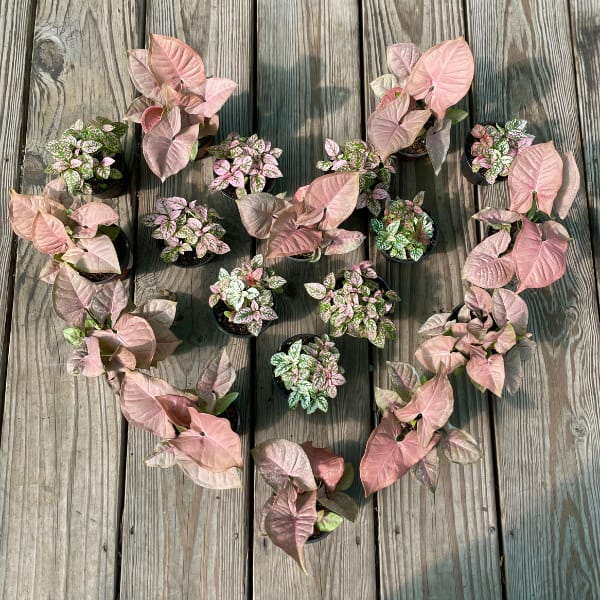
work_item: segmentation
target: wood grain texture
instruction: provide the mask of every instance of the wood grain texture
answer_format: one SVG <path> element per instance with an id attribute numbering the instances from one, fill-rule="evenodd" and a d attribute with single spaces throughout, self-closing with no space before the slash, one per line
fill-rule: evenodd
<path id="1" fill-rule="evenodd" d="M 75 379 L 66 374 L 66 361 L 71 351 L 62 336 L 63 324 L 53 312 L 49 286 L 36 279 L 45 260 L 29 243 L 19 242 L 10 348 L 8 366 L 4 429 L 0 460 L 0 577 L 2 598 L 24 598 L 111 597 L 114 593 L 118 535 L 118 493 L 121 420 L 116 400 L 102 379 Z M 127 98 L 132 92 L 119 59 L 135 37 L 135 2 L 114 3 L 51 1 L 38 2 L 33 52 L 23 187 L 24 191 L 39 191 L 47 178 L 43 173 L 43 145 L 80 117 L 88 120 L 100 113 L 117 119 L 124 111 Z M 120 212 L 126 228 L 130 217 L 129 199 L 124 196 L 112 203 Z"/>
<path id="2" fill-rule="evenodd" d="M 258 130 L 284 150 L 281 160 L 285 188 L 291 193 L 320 174 L 313 165 L 324 156 L 323 144 L 326 136 L 341 142 L 360 137 L 360 110 L 359 31 L 357 3 L 350 1 L 279 2 L 271 0 L 258 2 Z M 328 446 L 357 466 L 370 426 L 369 402 L 368 341 L 346 337 L 337 340 L 348 381 L 335 400 L 331 401 L 328 413 L 307 415 L 301 410 L 289 411 L 286 400 L 272 383 L 270 358 L 285 338 L 298 333 L 322 333 L 326 328 L 316 313 L 317 303 L 308 297 L 303 287 L 304 282 L 321 280 L 326 273 L 357 262 L 365 257 L 363 248 L 337 259 L 326 257 L 316 264 L 298 264 L 286 259 L 274 262 L 275 268 L 289 281 L 280 320 L 259 337 L 257 343 L 257 373 L 256 444 L 275 436 L 299 442 L 311 439 L 317 446 Z M 294 598 L 327 599 L 336 598 L 359 599 L 375 597 L 375 556 L 372 503 L 362 498 L 356 481 L 350 492 L 362 505 L 356 523 L 346 522 L 328 538 L 304 549 L 308 578 L 293 561 L 267 539 L 254 535 L 254 599 Z M 256 474 L 255 493 L 255 530 L 270 489 Z"/>
<path id="3" fill-rule="evenodd" d="M 209 285 L 216 281 L 219 267 L 230 270 L 252 252 L 252 242 L 241 225 L 235 203 L 218 193 L 208 193 L 207 186 L 212 178 L 212 159 L 206 159 L 195 163 L 163 184 L 143 165 L 139 197 L 138 258 L 135 282 L 137 303 L 160 294 L 175 293 L 179 302 L 175 331 L 184 341 L 175 355 L 153 372 L 179 388 L 193 388 L 207 361 L 225 345 L 238 374 L 234 389 L 240 393 L 243 454 L 248 465 L 248 437 L 253 375 L 250 370 L 252 341 L 233 340 L 219 332 L 211 321 L 208 305 Z M 158 440 L 154 435 L 129 427 L 123 531 L 121 597 L 126 598 L 189 598 L 242 599 L 247 597 L 247 558 L 250 485 L 240 490 L 217 491 L 198 488 L 176 468 L 164 471 L 146 467 L 142 460 L 152 451 Z M 146 32 L 177 36 L 196 49 L 203 58 L 208 74 L 231 78 L 238 83 L 238 88 L 221 112 L 221 137 L 230 131 L 249 132 L 254 109 L 252 93 L 253 69 L 252 54 L 253 23 L 251 2 L 231 0 L 226 2 L 147 2 Z M 156 197 L 174 195 L 196 199 L 217 209 L 222 217 L 232 251 L 199 268 L 183 269 L 162 263 L 159 258 L 159 246 L 141 222 L 141 216 L 153 211 Z"/>
<path id="4" fill-rule="evenodd" d="M 19 3 L 3 3 L 0 7 L 0 21 L 2 29 L 0 36 L 3 42 L 0 46 L 0 84 L 2 88 L 11 92 L 3 94 L 0 104 L 0 113 L 4 116 L 0 121 L 0 159 L 2 166 L 0 173 L 0 312 L 0 341 L 0 389 L 4 389 L 5 375 L 4 369 L 8 348 L 8 335 L 7 328 L 10 322 L 11 298 L 14 280 L 12 270 L 14 266 L 14 239 L 8 218 L 9 189 L 19 189 L 19 170 L 21 159 L 21 142 L 22 130 L 27 114 L 22 101 L 28 90 L 30 48 L 28 47 L 29 35 L 34 22 L 33 5 L 31 1 Z M 0 433 L 2 424 L 3 399 L 0 399 Z"/>
<path id="5" fill-rule="evenodd" d="M 378 494 L 379 550 L 381 598 L 500 598 L 500 572 L 488 403 L 485 398 L 461 377 L 455 381 L 455 412 L 450 422 L 467 430 L 481 442 L 485 457 L 479 463 L 464 466 L 448 463 L 442 455 L 438 488 L 433 495 L 409 475 Z M 405 361 L 415 364 L 414 351 L 423 339 L 416 331 L 432 313 L 452 310 L 463 298 L 461 271 L 466 255 L 475 243 L 475 231 L 470 217 L 474 212 L 473 190 L 460 175 L 460 150 L 466 129 L 465 123 L 454 127 L 448 161 L 436 178 L 427 159 L 400 163 L 395 192 L 402 198 L 411 198 L 420 190 L 425 190 L 425 204 L 439 227 L 439 242 L 436 250 L 416 266 L 387 262 L 371 242 L 371 256 L 377 257 L 377 269 L 402 296 L 394 317 L 399 333 L 397 341 L 386 344 L 386 349 L 375 354 L 374 385 L 385 388 L 390 387 L 385 361 Z M 464 35 L 462 2 L 405 2 L 395 8 L 385 1 L 365 0 L 363 4 L 363 31 L 366 83 L 386 71 L 386 45 L 409 40 L 425 49 L 443 40 Z M 366 107 L 372 111 L 376 101 L 370 89 L 366 87 Z"/>
<path id="6" fill-rule="evenodd" d="M 600 592 L 600 548 L 599 511 L 600 467 L 597 459 L 600 449 L 600 409 L 596 398 L 600 383 L 596 348 L 599 334 L 598 311 L 585 186 L 583 186 L 565 223 L 573 239 L 568 252 L 567 272 L 563 279 L 544 290 L 529 290 L 524 296 L 530 308 L 530 328 L 538 344 L 537 352 L 526 366 L 525 377 L 520 393 L 497 402 L 495 417 L 507 594 L 508 598 L 596 598 Z M 544 1 L 505 2 L 489 3 L 468 2 L 469 28 L 476 61 L 474 88 L 475 117 L 482 120 L 527 117 L 538 142 L 552 139 L 560 151 L 574 151 L 578 164 L 582 165 L 573 58 L 567 1 L 553 3 L 551 11 Z M 480 205 L 508 206 L 507 187 L 495 186 L 481 192 Z M 584 2 L 573 8 L 579 19 L 574 31 L 582 33 L 598 25 L 598 12 L 586 12 Z M 593 48 L 584 46 L 578 52 L 593 53 Z M 486 33 L 489 29 L 499 32 L 493 39 Z"/>

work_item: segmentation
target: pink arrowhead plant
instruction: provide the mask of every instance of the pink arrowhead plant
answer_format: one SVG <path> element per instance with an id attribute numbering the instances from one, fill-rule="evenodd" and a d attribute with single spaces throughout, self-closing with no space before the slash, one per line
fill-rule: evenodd
<path id="1" fill-rule="evenodd" d="M 197 151 L 199 138 L 215 135 L 218 129 L 218 112 L 234 91 L 236 83 L 228 79 L 215 77 L 207 78 L 202 58 L 189 46 L 176 38 L 150 33 L 148 49 L 136 49 L 129 52 L 129 74 L 134 84 L 142 95 L 134 100 L 127 111 L 126 117 L 133 122 L 141 123 L 143 132 L 142 149 L 149 168 L 163 181 L 183 169 Z"/>
<path id="2" fill-rule="evenodd" d="M 259 444 L 251 452 L 259 472 L 266 482 L 273 489 L 273 494 L 263 507 L 260 532 L 269 537 L 273 543 L 294 559 L 306 573 L 303 552 L 304 546 L 309 539 L 335 530 L 345 520 L 354 521 L 358 514 L 358 507 L 355 501 L 345 493 L 352 483 L 354 473 L 353 466 L 327 448 L 314 447 L 310 440 L 301 445 L 284 439 L 272 439 Z"/>
<path id="3" fill-rule="evenodd" d="M 465 96 L 470 88 L 474 72 L 474 60 L 467 42 L 462 37 L 440 43 L 423 53 L 416 45 L 409 43 L 395 44 L 387 48 L 387 61 L 390 72 L 377 78 L 370 84 L 380 103 L 368 119 L 367 130 L 369 140 L 384 160 L 400 150 L 409 148 L 419 139 L 424 142 L 437 176 L 446 157 L 450 142 L 450 126 L 466 118 L 467 112 L 452 107 Z"/>

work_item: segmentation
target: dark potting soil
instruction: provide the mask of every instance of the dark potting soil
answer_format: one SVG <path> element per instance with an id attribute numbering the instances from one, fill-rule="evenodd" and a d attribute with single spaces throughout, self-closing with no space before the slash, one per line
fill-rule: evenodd
<path id="1" fill-rule="evenodd" d="M 212 309 L 213 313 L 218 325 L 228 332 L 237 335 L 246 337 L 251 336 L 246 325 L 230 322 L 224 313 L 230 310 L 223 301 L 219 301 Z"/>
<path id="2" fill-rule="evenodd" d="M 399 152 L 403 154 L 420 155 L 427 154 L 426 142 L 424 137 L 418 137 L 410 146 L 406 148 L 402 148 Z"/>
<path id="3" fill-rule="evenodd" d="M 227 407 L 227 409 L 217 416 L 221 417 L 226 418 L 230 423 L 232 431 L 237 433 L 239 424 L 239 414 L 234 402 Z"/>
<path id="4" fill-rule="evenodd" d="M 191 267 L 196 267 L 201 266 L 209 262 L 214 258 L 215 254 L 209 252 L 204 256 L 202 258 L 198 258 L 195 252 L 184 252 L 183 254 L 179 254 L 175 264 L 184 268 Z"/>

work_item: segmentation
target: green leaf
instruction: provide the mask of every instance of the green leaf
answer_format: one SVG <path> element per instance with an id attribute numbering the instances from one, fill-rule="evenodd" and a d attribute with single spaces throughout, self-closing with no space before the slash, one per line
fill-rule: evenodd
<path id="1" fill-rule="evenodd" d="M 336 513 L 329 511 L 319 511 L 317 517 L 316 526 L 319 531 L 326 532 L 331 532 L 338 528 L 342 524 L 344 520 L 341 516 Z"/>
<path id="2" fill-rule="evenodd" d="M 78 172 L 72 169 L 67 169 L 62 175 L 63 178 L 68 189 L 69 193 L 74 194 L 79 192 L 81 188 L 81 178 Z"/>
<path id="3" fill-rule="evenodd" d="M 196 140 L 193 145 L 190 153 L 190 157 L 189 161 L 191 162 L 195 161 L 198 153 L 199 145 L 199 140 Z"/>
<path id="4" fill-rule="evenodd" d="M 354 468 L 352 463 L 346 462 L 344 465 L 344 470 L 343 474 L 336 487 L 336 491 L 344 491 L 348 489 L 352 484 L 355 475 Z"/>
<path id="5" fill-rule="evenodd" d="M 218 415 L 222 413 L 238 398 L 239 394 L 238 392 L 230 392 L 217 399 L 214 409 L 213 414 Z"/>
<path id="6" fill-rule="evenodd" d="M 63 335 L 66 341 L 70 344 L 74 346 L 79 346 L 83 343 L 86 336 L 84 331 L 76 327 L 71 327 L 63 329 Z"/>
<path id="7" fill-rule="evenodd" d="M 445 118 L 450 119 L 452 124 L 456 124 L 468 117 L 468 112 L 461 109 L 455 107 L 451 107 L 446 110 Z"/>
<path id="8" fill-rule="evenodd" d="M 110 179 L 114 179 L 119 180 L 123 178 L 123 174 L 118 169 L 112 168 L 110 170 Z"/>
<path id="9" fill-rule="evenodd" d="M 95 170 L 96 177 L 100 178 L 101 179 L 108 179 L 110 175 L 110 167 L 106 166 L 97 166 Z"/>
<path id="10" fill-rule="evenodd" d="M 327 290 L 325 286 L 319 283 L 306 283 L 304 286 L 307 294 L 313 298 L 318 300 L 322 300 L 327 294 Z"/>

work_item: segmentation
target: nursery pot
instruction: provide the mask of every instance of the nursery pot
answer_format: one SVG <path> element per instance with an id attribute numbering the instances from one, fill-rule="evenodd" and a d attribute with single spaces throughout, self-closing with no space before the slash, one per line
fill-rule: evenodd
<path id="1" fill-rule="evenodd" d="M 115 198 L 125 193 L 128 187 L 128 173 L 127 166 L 125 162 L 123 154 L 118 154 L 113 157 L 115 161 L 114 168 L 118 169 L 124 176 L 120 179 L 116 179 L 100 180 L 96 179 L 88 180 L 92 188 L 92 195 L 96 198 L 104 200 Z"/>
<path id="2" fill-rule="evenodd" d="M 113 242 L 114 247 L 118 258 L 121 271 L 121 274 L 111 273 L 93 273 L 79 272 L 80 275 L 85 278 L 94 283 L 102 284 L 117 279 L 124 279 L 128 277 L 130 269 L 130 261 L 132 257 L 130 247 L 129 240 L 122 230 L 121 230 Z"/>
<path id="3" fill-rule="evenodd" d="M 387 251 L 383 250 L 379 250 L 386 258 L 387 260 L 398 263 L 403 264 L 416 264 L 422 261 L 430 255 L 434 250 L 437 245 L 438 239 L 438 233 L 439 233 L 437 225 L 435 221 L 433 221 L 434 229 L 430 244 L 426 251 L 418 261 L 414 261 L 409 259 L 401 259 L 396 257 L 392 257 Z M 427 214 L 431 217 L 430 212 L 423 210 Z"/>
<path id="4" fill-rule="evenodd" d="M 256 337 L 248 331 L 247 326 L 243 324 L 238 324 L 230 322 L 224 314 L 225 311 L 230 310 L 222 300 L 220 300 L 215 306 L 211 308 L 211 313 L 216 326 L 222 332 L 234 338 L 243 338 L 248 339 Z M 273 320 L 269 321 L 263 321 L 263 326 L 259 333 L 259 335 L 275 321 Z M 275 293 L 273 293 L 273 308 L 277 307 L 278 303 Z"/>
<path id="5" fill-rule="evenodd" d="M 294 262 L 301 263 L 310 263 L 312 256 L 312 251 L 311 253 L 298 255 L 286 256 L 286 259 L 288 259 Z"/>
<path id="6" fill-rule="evenodd" d="M 323 540 L 327 537 L 334 532 L 325 532 L 315 529 L 315 532 L 309 537 L 305 543 L 308 544 L 312 544 L 317 543 Z"/>
<path id="7" fill-rule="evenodd" d="M 236 400 L 230 404 L 226 410 L 218 415 L 218 417 L 226 418 L 229 422 L 231 426 L 233 432 L 237 433 L 239 428 L 240 422 L 240 417 L 238 407 L 238 401 Z"/>
<path id="8" fill-rule="evenodd" d="M 232 200 L 237 200 L 235 189 L 233 186 L 229 186 L 221 191 L 225 196 Z M 265 188 L 261 191 L 264 193 L 269 193 L 273 188 L 275 184 L 275 179 L 266 178 Z M 250 189 L 246 188 L 247 193 L 250 194 Z"/>
<path id="9" fill-rule="evenodd" d="M 428 154 L 425 143 L 425 137 L 418 137 L 412 145 L 406 148 L 401 149 L 396 152 L 396 156 L 401 160 L 410 161 L 425 158 Z"/>
<path id="10" fill-rule="evenodd" d="M 303 345 L 311 342 L 318 336 L 315 334 L 303 333 L 301 334 L 294 335 L 285 339 L 279 347 L 278 352 L 287 352 L 293 343 L 299 340 L 303 340 Z M 290 392 L 285 386 L 279 377 L 272 376 L 272 380 L 283 396 L 288 397 Z"/>
<path id="11" fill-rule="evenodd" d="M 215 141 L 215 135 L 210 135 L 212 136 L 207 136 L 198 138 L 198 147 L 196 156 L 194 160 L 196 161 L 201 159 L 207 156 L 209 148 L 214 145 Z"/>
<path id="12" fill-rule="evenodd" d="M 173 265 L 184 268 L 194 268 L 202 266 L 213 260 L 216 255 L 209 251 L 204 257 L 198 258 L 194 250 L 178 255 L 177 259 L 172 263 L 164 263 L 167 265 Z M 157 246 L 162 250 L 165 246 L 164 241 L 156 239 Z"/>
<path id="13" fill-rule="evenodd" d="M 485 171 L 474 173 L 472 170 L 472 160 L 473 158 L 470 151 L 472 145 L 476 140 L 469 132 L 466 137 L 461 164 L 461 173 L 471 184 L 476 185 L 488 186 L 493 184 L 488 183 L 484 177 Z M 498 176 L 495 183 L 505 181 L 508 177 L 506 176 Z M 493 125 L 494 123 L 487 122 L 482 125 Z"/>

